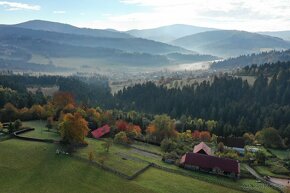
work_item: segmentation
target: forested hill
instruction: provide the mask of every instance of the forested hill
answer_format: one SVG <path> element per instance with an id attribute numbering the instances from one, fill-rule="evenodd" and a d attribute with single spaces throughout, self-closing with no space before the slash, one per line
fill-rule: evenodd
<path id="1" fill-rule="evenodd" d="M 289 64 L 290 62 L 278 62 L 276 63 L 266 63 L 262 65 L 259 66 L 257 65 L 256 64 L 247 66 L 241 69 L 236 72 L 236 75 L 243 76 L 257 76 L 255 77 L 262 75 L 269 77 L 273 77 L 277 72 L 281 72 L 280 74 L 285 74 L 281 71 L 289 71 L 290 67 Z"/>
<path id="2" fill-rule="evenodd" d="M 152 83 L 148 83 L 128 88 L 118 93 L 115 97 L 119 106 L 126 110 L 135 110 L 144 112 L 157 114 L 166 113 L 178 118 L 184 114 L 188 116 L 203 118 L 209 120 L 213 119 L 218 121 L 220 125 L 216 133 L 223 135 L 231 134 L 240 135 L 245 131 L 256 131 L 266 127 L 272 126 L 280 130 L 283 136 L 290 134 L 290 83 L 290 62 L 279 64 L 285 65 L 287 69 L 283 68 L 276 68 L 274 64 L 267 67 L 268 69 L 272 68 L 276 70 L 272 77 L 267 77 L 260 73 L 252 87 L 240 78 L 236 78 L 231 76 L 216 77 L 212 83 L 208 82 L 204 82 L 197 86 L 187 86 L 182 89 L 167 89 L 163 87 L 159 87 Z M 256 67 L 262 71 L 264 66 Z"/>
<path id="3" fill-rule="evenodd" d="M 290 61 L 290 50 L 285 50 L 287 51 L 275 51 L 265 52 L 258 54 L 244 55 L 234 58 L 229 58 L 229 59 L 217 62 L 214 62 L 211 67 L 213 69 L 232 69 L 241 68 L 254 64 L 259 65 L 267 63 L 275 63 L 279 61 L 281 62 L 285 62 Z"/>
<path id="4" fill-rule="evenodd" d="M 86 105 L 93 106 L 98 105 L 102 107 L 107 104 L 111 104 L 112 98 L 108 84 L 108 80 L 100 76 L 92 77 L 94 78 L 79 77 L 43 76 L 38 77 L 34 76 L 8 75 L 0 75 L 0 109 L 7 103 L 11 103 L 17 107 L 17 108 L 30 107 L 33 105 L 42 104 L 46 103 L 46 99 L 40 90 L 34 94 L 26 89 L 32 87 L 41 88 L 46 87 L 59 86 L 59 91 L 71 93 L 77 102 L 82 105 Z"/>

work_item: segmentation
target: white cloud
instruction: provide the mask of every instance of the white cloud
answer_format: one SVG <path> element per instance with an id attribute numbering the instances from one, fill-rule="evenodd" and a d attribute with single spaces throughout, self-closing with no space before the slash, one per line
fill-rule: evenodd
<path id="1" fill-rule="evenodd" d="M 61 10 L 57 10 L 59 11 L 53 11 L 54 14 L 66 14 L 68 12 Z"/>
<path id="2" fill-rule="evenodd" d="M 177 0 L 120 0 L 121 3 L 125 4 L 138 6 L 146 8 L 145 11 L 126 14 L 114 15 L 108 15 L 106 20 L 94 21 L 83 25 L 90 27 L 102 28 L 113 27 L 124 30 L 135 28 L 148 28 L 179 23 L 227 29 L 236 29 L 252 31 L 279 30 L 290 29 L 290 0 Z"/>
<path id="3" fill-rule="evenodd" d="M 5 10 L 9 11 L 26 10 L 30 10 L 37 11 L 41 9 L 42 8 L 38 5 L 34 5 L 22 3 L 17 2 L 1 1 L 0 2 L 0 6 L 2 6 L 6 9 Z"/>

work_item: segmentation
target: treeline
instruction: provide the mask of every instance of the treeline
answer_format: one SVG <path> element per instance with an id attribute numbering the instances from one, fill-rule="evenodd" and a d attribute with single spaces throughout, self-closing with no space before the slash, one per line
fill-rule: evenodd
<path id="1" fill-rule="evenodd" d="M 279 62 L 275 63 L 266 63 L 260 66 L 254 64 L 250 66 L 247 66 L 242 69 L 237 71 L 236 73 L 237 75 L 254 76 L 264 75 L 265 76 L 270 77 L 274 76 L 277 72 L 285 71 L 289 71 L 290 69 L 290 62 Z"/>
<path id="2" fill-rule="evenodd" d="M 71 93 L 78 105 L 85 108 L 99 106 L 105 109 L 116 109 L 128 112 L 133 110 L 139 112 L 138 119 L 134 119 L 133 123 L 139 125 L 144 129 L 146 120 L 142 114 L 167 114 L 178 121 L 176 125 L 176 129 L 182 132 L 188 130 L 209 130 L 208 124 L 215 125 L 210 131 L 217 135 L 227 136 L 232 135 L 241 136 L 246 132 L 255 133 L 264 128 L 274 127 L 278 130 L 280 135 L 284 138 L 290 138 L 290 62 L 283 63 L 279 62 L 275 64 L 267 64 L 259 66 L 246 67 L 238 73 L 257 76 L 256 82 L 251 86 L 240 78 L 227 75 L 219 77 L 215 77 L 213 81 L 205 81 L 197 85 L 185 86 L 181 88 L 168 89 L 162 86 L 157 86 L 153 83 L 140 84 L 127 88 L 113 96 L 111 95 L 107 80 L 103 77 L 88 78 L 72 77 L 48 76 L 35 77 L 31 76 L 9 75 L 0 75 L 0 108 L 3 108 L 6 103 L 11 103 L 18 109 L 26 107 L 30 108 L 34 105 L 41 104 L 47 104 L 48 98 L 43 96 L 42 92 L 30 93 L 25 89 L 31 85 L 48 86 L 58 85 L 61 91 Z M 205 120 L 212 120 L 211 122 L 203 121 Z M 121 114 L 116 116 L 121 118 Z M 35 112 L 32 108 L 31 112 Z"/>
<path id="3" fill-rule="evenodd" d="M 232 135 L 240 136 L 246 132 L 250 132 L 254 133 L 262 128 L 273 127 L 279 130 L 282 136 L 289 138 L 290 134 L 290 75 L 289 68 L 277 68 L 275 64 L 255 67 L 261 71 L 267 67 L 268 71 L 273 71 L 273 76 L 269 77 L 264 75 L 264 73 L 260 73 L 253 86 L 250 86 L 247 81 L 230 76 L 215 77 L 212 83 L 205 81 L 198 85 L 186 86 L 181 89 L 169 89 L 157 86 L 153 83 L 148 83 L 127 88 L 119 92 L 115 97 L 117 107 L 126 110 L 134 110 L 148 113 L 159 114 L 166 113 L 175 118 L 179 118 L 183 115 L 193 117 L 199 117 L 208 120 L 214 120 L 218 121 L 218 125 L 213 132 L 219 135 Z M 290 62 L 285 63 L 278 63 L 278 65 L 284 65 L 289 67 Z"/>
<path id="4" fill-rule="evenodd" d="M 234 58 L 229 58 L 229 59 L 217 62 L 213 62 L 212 69 L 227 69 L 242 68 L 246 66 L 249 66 L 253 64 L 260 65 L 267 63 L 275 63 L 279 61 L 282 62 L 286 62 L 290 60 L 290 50 L 285 50 L 287 51 L 276 51 L 264 52 L 257 54 L 244 55 Z"/>
<path id="5" fill-rule="evenodd" d="M 44 104 L 48 101 L 46 96 L 45 98 L 40 90 L 33 94 L 26 89 L 32 86 L 40 87 L 59 86 L 60 91 L 68 92 L 72 93 L 78 103 L 80 103 L 83 105 L 94 106 L 98 104 L 101 106 L 108 104 L 112 98 L 108 84 L 108 80 L 101 76 L 97 76 L 92 78 L 78 77 L 47 76 L 33 76 L 11 75 L 0 75 L 0 109 L 7 103 L 11 103 L 18 108 L 29 107 L 36 104 Z"/>

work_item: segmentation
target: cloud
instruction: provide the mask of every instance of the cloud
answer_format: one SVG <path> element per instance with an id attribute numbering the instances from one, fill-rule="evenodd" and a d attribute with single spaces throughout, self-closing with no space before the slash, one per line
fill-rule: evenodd
<path id="1" fill-rule="evenodd" d="M 66 14 L 68 12 L 61 10 L 57 10 L 59 11 L 53 11 L 54 14 Z"/>
<path id="2" fill-rule="evenodd" d="M 134 26 L 137 28 L 146 28 L 155 27 L 161 25 L 167 25 L 176 23 L 180 23 L 227 29 L 238 29 L 251 31 L 268 30 L 278 30 L 289 29 L 290 19 L 290 4 L 289 0 L 239 0 L 157 0 L 120 0 L 121 3 L 133 6 L 144 7 L 146 11 L 126 14 L 109 16 L 106 22 L 118 23 L 118 22 L 123 24 L 122 28 L 124 29 L 130 26 Z"/>
<path id="3" fill-rule="evenodd" d="M 30 10 L 37 11 L 41 9 L 42 8 L 38 5 L 34 5 L 22 3 L 17 2 L 1 1 L 0 2 L 0 6 L 2 6 L 6 9 L 5 10 L 9 11 L 26 10 Z"/>

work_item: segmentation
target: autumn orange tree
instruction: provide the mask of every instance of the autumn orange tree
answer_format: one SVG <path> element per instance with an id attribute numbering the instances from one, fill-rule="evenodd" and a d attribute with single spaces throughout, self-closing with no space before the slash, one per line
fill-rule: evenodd
<path id="1" fill-rule="evenodd" d="M 204 142 L 209 142 L 211 140 L 211 136 L 210 132 L 206 131 L 202 131 L 201 133 L 200 131 L 200 140 Z"/>
<path id="2" fill-rule="evenodd" d="M 200 132 L 199 130 L 195 130 L 192 134 L 193 141 L 194 140 L 198 140 L 202 141 L 207 142 L 211 140 L 211 135 L 209 131 L 202 131 Z"/>
<path id="3" fill-rule="evenodd" d="M 136 125 L 132 124 L 134 123 L 129 123 L 123 120 L 117 120 L 115 124 L 117 131 L 118 132 L 124 132 L 128 138 L 132 143 L 132 140 L 136 137 L 141 135 L 141 130 L 140 126 Z"/>
<path id="4" fill-rule="evenodd" d="M 129 138 L 129 139 L 133 140 L 136 136 L 137 137 L 141 135 L 141 130 L 140 126 L 132 124 L 133 123 L 129 123 L 127 128 L 126 133 Z"/>
<path id="5" fill-rule="evenodd" d="M 128 127 L 128 123 L 126 121 L 122 120 L 117 120 L 115 125 L 116 125 L 117 130 L 120 131 L 127 131 Z"/>
<path id="6" fill-rule="evenodd" d="M 53 99 L 53 104 L 58 108 L 62 109 L 66 106 L 70 104 L 75 105 L 75 101 L 74 98 L 71 93 L 67 92 L 58 92 L 54 94 Z"/>
<path id="7" fill-rule="evenodd" d="M 195 140 L 199 140 L 200 138 L 200 131 L 196 130 L 192 133 L 192 138 Z"/>
<path id="8" fill-rule="evenodd" d="M 64 115 L 63 120 L 60 124 L 59 128 L 60 130 L 61 136 L 63 141 L 70 144 L 86 144 L 86 142 L 84 140 L 85 136 L 87 136 L 89 130 L 87 121 L 80 115 L 82 114 L 77 113 L 73 114 L 69 113 Z"/>

